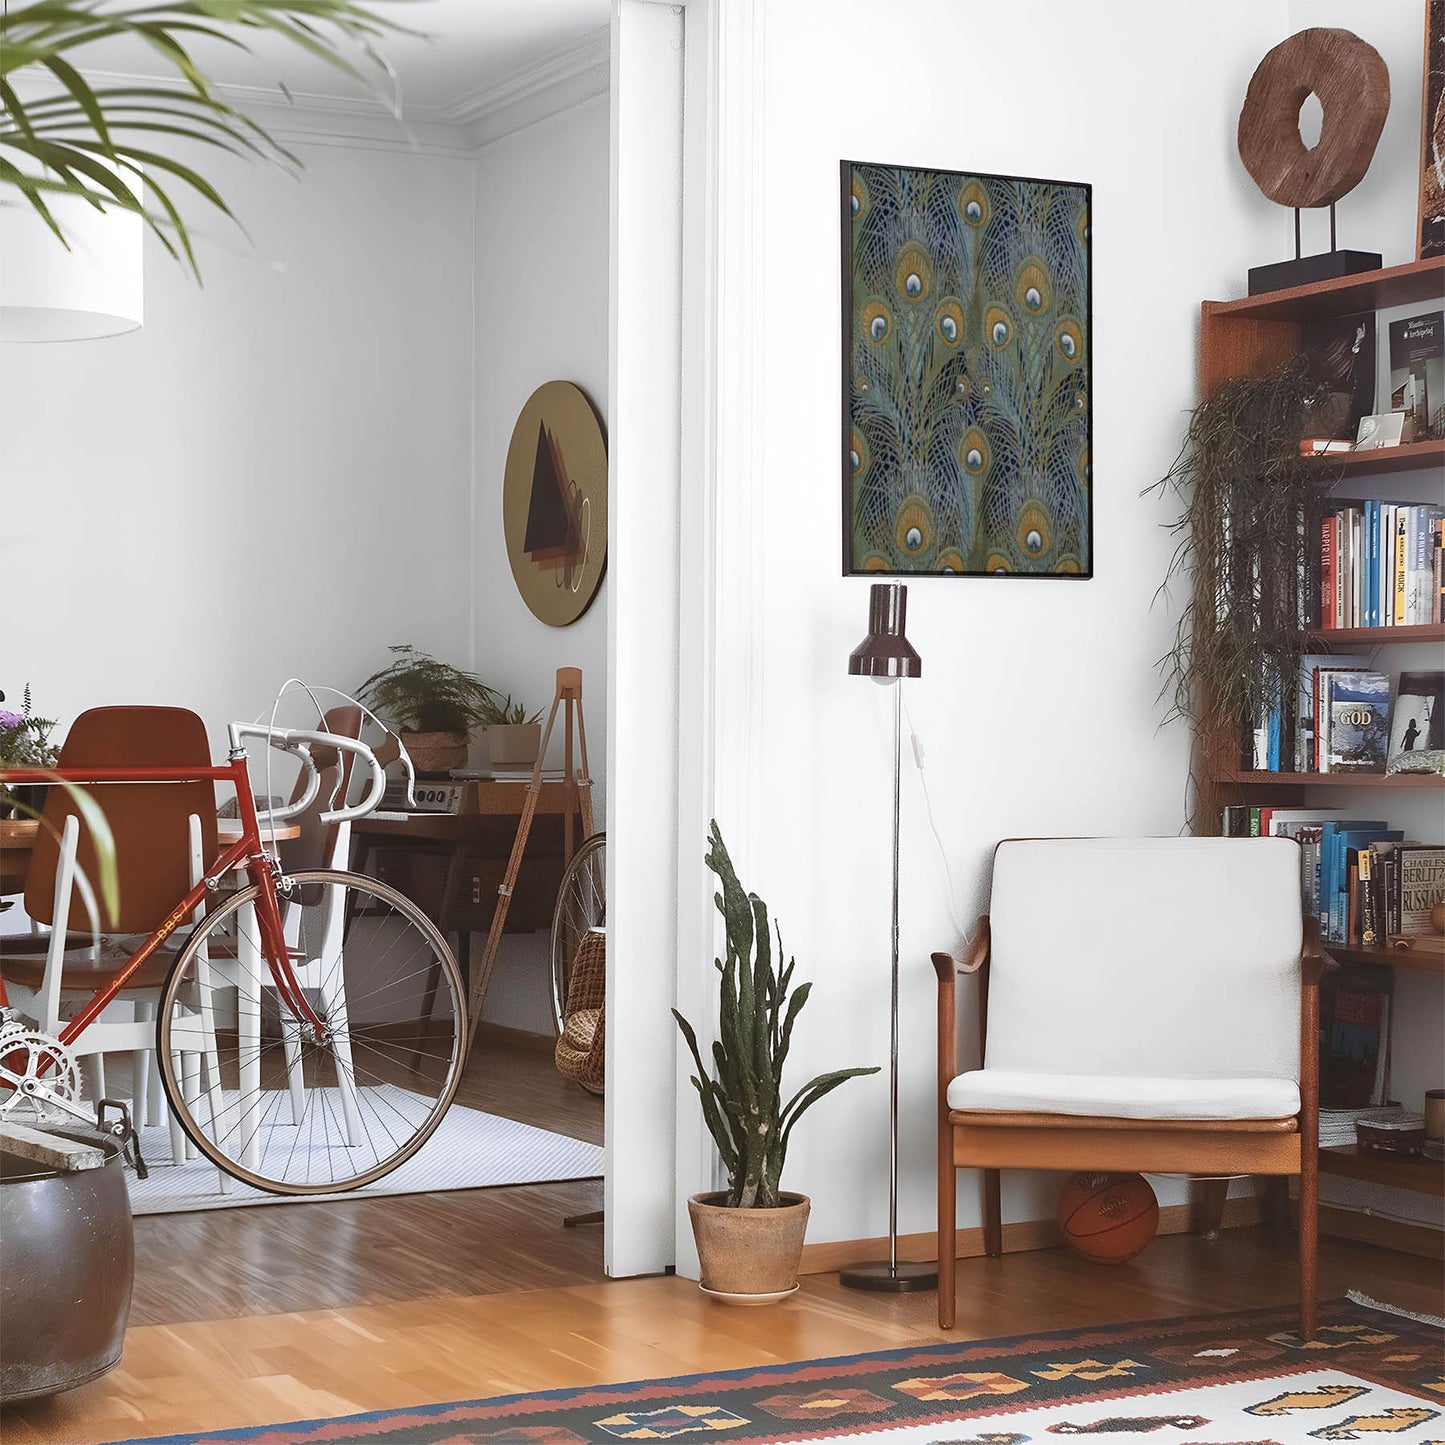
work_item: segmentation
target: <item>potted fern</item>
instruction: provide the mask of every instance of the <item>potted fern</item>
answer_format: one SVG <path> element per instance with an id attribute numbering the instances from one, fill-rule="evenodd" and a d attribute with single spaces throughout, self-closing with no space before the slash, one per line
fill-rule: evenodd
<path id="1" fill-rule="evenodd" d="M 806 1110 L 849 1078 L 878 1072 L 877 1068 L 850 1068 L 817 1076 L 783 1101 L 782 1076 L 795 1022 L 812 989 L 808 981 L 791 990 L 795 959 L 781 967 L 781 933 L 770 934 L 767 904 L 742 887 L 714 820 L 705 861 L 722 885 L 714 900 L 726 927 L 726 959 L 714 960 L 720 976 L 719 1038 L 712 1046 L 714 1074 L 705 1067 L 694 1029 L 676 1009 L 672 1011 L 698 1069 L 691 1081 L 700 1097 L 703 1116 L 729 1177 L 726 1191 L 693 1195 L 688 1202 L 705 1291 L 730 1303 L 762 1304 L 782 1298 L 795 1288 L 810 1204 L 806 1196 L 782 1191 L 779 1185 L 792 1129 Z"/>
<path id="2" fill-rule="evenodd" d="M 408 644 L 391 646 L 392 662 L 363 681 L 357 695 L 385 720 L 397 725 L 418 774 L 425 776 L 446 776 L 452 768 L 465 767 L 471 728 L 487 724 L 494 714 L 496 698 L 491 689 L 473 674 L 440 661 Z"/>

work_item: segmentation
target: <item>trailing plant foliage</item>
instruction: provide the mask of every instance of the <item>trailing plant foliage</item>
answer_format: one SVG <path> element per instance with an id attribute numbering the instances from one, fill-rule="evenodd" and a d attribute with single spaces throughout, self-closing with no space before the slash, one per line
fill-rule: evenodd
<path id="1" fill-rule="evenodd" d="M 789 993 L 796 960 L 779 969 L 783 949 L 779 930 L 774 954 L 766 904 L 741 886 L 715 820 L 711 826 L 706 864 L 720 878 L 721 890 L 714 898 L 725 924 L 726 958 L 714 960 L 720 977 L 719 1039 L 712 1046 L 714 1074 L 708 1075 L 693 1028 L 676 1009 L 672 1011 L 698 1068 L 691 1080 L 700 1097 L 704 1118 L 729 1176 L 727 1205 L 746 1208 L 778 1207 L 780 1180 L 792 1128 L 806 1110 L 849 1078 L 878 1072 L 877 1068 L 854 1068 L 818 1075 L 782 1103 L 782 1076 L 796 1020 L 812 989 L 809 981 Z"/>
<path id="2" fill-rule="evenodd" d="M 1169 719 L 1183 718 L 1194 725 L 1204 754 L 1234 767 L 1250 729 L 1278 702 L 1291 709 L 1295 704 L 1301 656 L 1308 650 L 1306 600 L 1303 596 L 1308 515 L 1319 494 L 1319 461 L 1299 457 L 1299 441 L 1311 432 L 1312 409 L 1323 399 L 1323 389 L 1309 378 L 1304 360 L 1298 358 L 1267 377 L 1237 377 L 1223 383 L 1192 414 L 1184 447 L 1166 476 L 1148 491 L 1175 489 L 1185 506 L 1172 528 L 1179 540 L 1161 591 L 1175 578 L 1187 578 L 1190 589 L 1170 652 L 1160 661 L 1165 679 L 1160 695 L 1170 701 Z"/>
<path id="3" fill-rule="evenodd" d="M 33 0 L 29 3 L 11 3 L 0 14 L 0 204 L 24 202 L 69 246 L 51 205 L 57 196 L 77 196 L 99 210 L 120 209 L 140 215 L 169 253 L 200 275 L 178 201 L 182 186 L 234 220 L 225 201 L 197 169 L 174 158 L 175 140 L 301 168 L 298 160 L 215 92 L 191 55 L 197 43 L 219 43 L 245 50 L 249 39 L 268 33 L 355 76 L 361 74 L 343 52 L 349 47 L 387 73 L 372 43 L 386 33 L 405 33 L 393 22 L 354 0 Z M 141 42 L 172 69 L 175 76 L 154 84 L 93 85 L 84 75 L 86 46 L 120 39 Z M 42 93 L 24 83 L 31 77 L 46 82 Z M 147 190 L 156 208 L 144 204 Z M 278 98 L 290 98 L 278 84 Z"/>
<path id="4" fill-rule="evenodd" d="M 360 686 L 357 695 L 383 717 L 404 728 L 420 732 L 467 732 L 472 726 L 492 723 L 497 695 L 475 675 L 439 661 L 410 645 L 391 645 L 392 663 L 368 677 Z"/>

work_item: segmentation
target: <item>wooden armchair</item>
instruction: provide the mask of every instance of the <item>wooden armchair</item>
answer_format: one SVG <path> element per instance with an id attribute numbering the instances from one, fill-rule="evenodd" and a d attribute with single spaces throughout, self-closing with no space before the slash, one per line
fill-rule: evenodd
<path id="1" fill-rule="evenodd" d="M 982 1169 L 985 1253 L 1001 1255 L 1000 1171 L 1003 1167 L 1299 1177 L 1300 1334 L 1312 1337 L 1316 1316 L 1317 1083 L 1318 983 L 1323 963 L 1315 919 L 1302 919 L 1298 845 L 1287 839 L 1147 838 L 1008 840 L 996 848 L 989 915 L 982 917 L 961 964 L 944 952 L 932 955 L 938 977 L 938 1151 L 939 1327 L 955 1324 L 956 1170 Z M 960 1072 L 957 1063 L 955 977 L 976 974 L 981 1068 Z"/>

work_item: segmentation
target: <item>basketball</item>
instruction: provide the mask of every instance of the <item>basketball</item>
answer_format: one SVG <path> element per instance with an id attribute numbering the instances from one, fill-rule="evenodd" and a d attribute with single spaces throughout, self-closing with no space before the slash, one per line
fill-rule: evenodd
<path id="1" fill-rule="evenodd" d="M 1078 1173 L 1069 1179 L 1060 1192 L 1056 1218 L 1070 1246 L 1084 1256 L 1099 1263 L 1120 1264 L 1139 1254 L 1154 1237 L 1158 1226 L 1158 1201 L 1150 1184 L 1139 1174 Z"/>

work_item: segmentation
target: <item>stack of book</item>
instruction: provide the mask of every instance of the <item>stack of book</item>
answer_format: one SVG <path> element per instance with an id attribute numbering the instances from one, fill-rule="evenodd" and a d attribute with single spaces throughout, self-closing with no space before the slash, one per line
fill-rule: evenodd
<path id="1" fill-rule="evenodd" d="M 1375 1106 L 1370 1105 L 1354 1108 L 1321 1108 L 1319 1112 L 1319 1134 L 1318 1143 L 1321 1148 L 1339 1147 L 1356 1144 L 1356 1123 L 1360 1120 L 1389 1119 L 1399 1112 L 1401 1107 L 1398 1103 Z"/>
<path id="2" fill-rule="evenodd" d="M 1383 773 L 1406 753 L 1445 748 L 1445 671 L 1405 672 L 1396 686 L 1388 675 L 1370 669 L 1364 657 L 1348 654 L 1307 654 L 1301 661 L 1298 691 L 1291 707 L 1278 700 L 1255 723 L 1245 747 L 1244 766 L 1256 771 Z"/>
<path id="3" fill-rule="evenodd" d="M 1438 624 L 1442 621 L 1442 548 L 1445 544 L 1445 509 L 1434 505 L 1406 505 L 1372 500 L 1348 501 L 1337 500 L 1336 510 L 1322 514 L 1315 524 L 1314 567 L 1306 582 L 1309 616 L 1320 630 Z"/>
<path id="4" fill-rule="evenodd" d="M 1445 899 L 1445 845 L 1413 842 L 1383 820 L 1345 819 L 1336 810 L 1324 809 L 1242 806 L 1225 808 L 1223 821 L 1225 836 L 1279 836 L 1295 838 L 1301 849 L 1301 890 L 1305 912 L 1319 919 L 1323 941 L 1353 947 L 1383 947 L 1391 936 L 1431 936 L 1430 910 Z"/>

